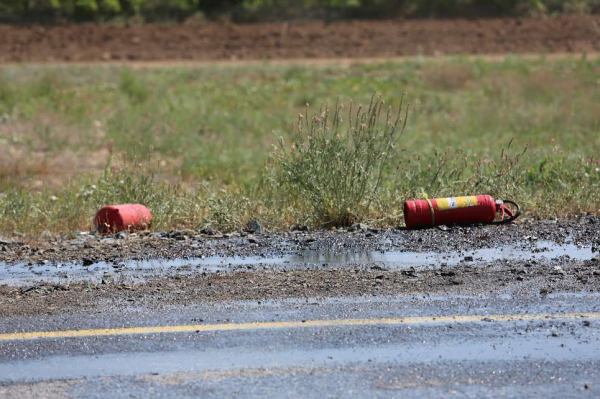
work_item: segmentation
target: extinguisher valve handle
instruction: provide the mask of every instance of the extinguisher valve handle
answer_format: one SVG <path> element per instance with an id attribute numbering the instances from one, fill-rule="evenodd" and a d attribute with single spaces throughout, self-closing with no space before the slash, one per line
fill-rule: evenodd
<path id="1" fill-rule="evenodd" d="M 505 214 L 507 214 L 510 218 L 514 217 L 514 214 L 512 210 L 506 206 L 504 205 L 502 205 L 502 215 L 504 220 Z"/>
<path id="2" fill-rule="evenodd" d="M 516 202 L 508 200 L 497 200 L 496 205 L 498 206 L 497 211 L 501 212 L 501 219 L 493 224 L 500 224 L 509 223 L 513 221 L 520 216 L 521 212 L 520 207 Z M 517 209 L 514 211 L 506 205 L 506 203 L 511 204 Z"/>

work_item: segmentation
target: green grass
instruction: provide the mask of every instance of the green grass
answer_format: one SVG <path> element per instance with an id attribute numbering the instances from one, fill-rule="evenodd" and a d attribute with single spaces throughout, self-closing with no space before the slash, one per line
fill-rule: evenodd
<path id="1" fill-rule="evenodd" d="M 534 217 L 565 216 L 582 212 L 598 213 L 600 206 L 600 61 L 581 59 L 528 61 L 509 56 L 501 62 L 457 58 L 349 66 L 285 66 L 189 67 L 146 69 L 125 69 L 114 67 L 5 67 L 0 70 L 0 163 L 0 231 L 9 234 L 15 231 L 35 234 L 44 230 L 66 232 L 89 228 L 94 211 L 104 203 L 146 202 L 155 213 L 156 228 L 168 228 L 209 226 L 232 230 L 255 218 L 273 228 L 285 228 L 293 223 L 325 225 L 331 216 L 317 207 L 316 197 L 295 188 L 282 178 L 284 167 L 272 153 L 281 136 L 286 144 L 293 141 L 295 123 L 308 104 L 313 115 L 323 103 L 367 106 L 373 94 L 377 93 L 395 110 L 405 92 L 410 108 L 406 130 L 380 167 L 383 175 L 367 202 L 359 197 L 344 205 L 347 223 L 360 220 L 383 226 L 395 226 L 402 220 L 401 205 L 406 198 L 486 193 L 523 202 L 526 214 Z"/>

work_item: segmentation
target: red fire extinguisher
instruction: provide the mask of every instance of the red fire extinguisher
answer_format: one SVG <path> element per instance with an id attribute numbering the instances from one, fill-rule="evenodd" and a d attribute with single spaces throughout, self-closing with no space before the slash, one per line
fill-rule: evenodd
<path id="1" fill-rule="evenodd" d="M 469 196 L 418 200 L 404 201 L 404 214 L 406 227 L 410 229 L 447 225 L 465 225 L 481 223 L 486 224 L 501 224 L 511 222 L 520 216 L 520 208 L 518 204 L 509 200 L 495 200 L 489 195 Z M 514 211 L 505 204 L 511 204 L 515 209 Z M 497 213 L 502 213 L 497 221 Z"/>
<path id="2" fill-rule="evenodd" d="M 149 209 L 142 205 L 138 204 L 128 204 L 124 205 L 105 206 L 98 211 L 94 219 L 94 223 L 97 229 L 100 234 L 110 234 L 125 230 L 141 230 L 150 227 L 152 222 L 152 215 Z"/>

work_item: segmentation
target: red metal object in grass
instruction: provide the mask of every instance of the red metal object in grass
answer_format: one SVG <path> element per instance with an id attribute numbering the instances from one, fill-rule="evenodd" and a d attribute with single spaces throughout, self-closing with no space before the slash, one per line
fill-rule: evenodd
<path id="1" fill-rule="evenodd" d="M 129 231 L 142 230 L 150 227 L 152 222 L 152 215 L 148 208 L 139 204 L 125 204 L 123 205 L 105 206 L 98 211 L 94 219 L 94 223 L 97 229 L 100 234 L 108 234 L 115 233 L 126 230 Z"/>
<path id="2" fill-rule="evenodd" d="M 497 224 L 508 223 L 516 219 L 520 214 L 520 207 L 514 201 L 506 200 L 495 200 L 489 195 L 479 195 L 475 196 L 469 196 L 405 201 L 404 206 L 404 214 L 406 227 L 410 229 L 431 227 L 435 226 L 444 225 Z M 516 209 L 515 211 L 511 210 L 506 204 L 512 204 Z M 499 212 L 501 213 L 500 219 L 496 220 Z"/>

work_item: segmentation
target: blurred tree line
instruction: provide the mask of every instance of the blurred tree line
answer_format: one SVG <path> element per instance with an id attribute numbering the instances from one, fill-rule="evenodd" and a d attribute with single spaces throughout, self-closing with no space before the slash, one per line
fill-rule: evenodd
<path id="1" fill-rule="evenodd" d="M 147 20 L 180 20 L 195 15 L 211 16 L 226 13 L 239 20 L 260 20 L 262 15 L 266 19 L 291 17 L 300 18 L 307 12 L 306 16 L 330 16 L 342 18 L 379 17 L 399 16 L 408 17 L 440 17 L 507 16 L 539 14 L 599 12 L 600 8 L 600 0 L 0 0 L 0 19 L 6 21 L 53 20 L 83 21 L 138 17 Z"/>

